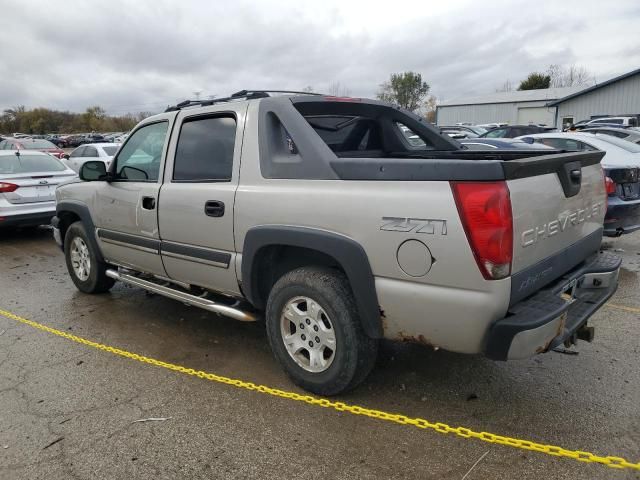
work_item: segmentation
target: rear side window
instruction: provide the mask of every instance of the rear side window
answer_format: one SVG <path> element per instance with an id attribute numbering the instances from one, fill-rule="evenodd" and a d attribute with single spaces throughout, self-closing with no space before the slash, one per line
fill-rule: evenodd
<path id="1" fill-rule="evenodd" d="M 95 147 L 91 147 L 87 146 L 84 151 L 82 155 L 84 157 L 89 157 L 94 158 L 92 157 L 97 157 L 98 155 L 97 151 Z"/>
<path id="2" fill-rule="evenodd" d="M 507 129 L 501 128 L 503 129 L 496 129 L 492 130 L 487 133 L 486 133 L 485 137 L 490 138 L 501 138 L 505 137 L 507 133 Z"/>
<path id="3" fill-rule="evenodd" d="M 182 124 L 179 137 L 175 156 L 173 180 L 179 182 L 229 181 L 232 175 L 234 150 L 236 131 L 236 123 L 235 118 L 228 116 L 216 116 L 216 117 L 188 119 Z"/>
<path id="4" fill-rule="evenodd" d="M 65 170 L 66 168 L 63 164 L 53 157 L 48 155 L 4 155 L 0 157 L 0 174 L 16 174 L 25 173 L 48 172 L 56 172 Z"/>
<path id="5" fill-rule="evenodd" d="M 110 156 L 114 156 L 117 151 L 118 147 L 116 146 L 104 146 L 102 148 L 106 155 Z"/>
<path id="6" fill-rule="evenodd" d="M 37 139 L 33 140 L 26 140 L 23 144 L 25 149 L 53 149 L 58 148 L 54 144 L 46 140 Z"/>

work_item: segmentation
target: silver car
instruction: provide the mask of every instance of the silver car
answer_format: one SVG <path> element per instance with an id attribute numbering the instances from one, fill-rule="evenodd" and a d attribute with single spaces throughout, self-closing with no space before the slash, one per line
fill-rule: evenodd
<path id="1" fill-rule="evenodd" d="M 76 177 L 75 172 L 67 167 L 59 160 L 48 154 L 36 151 L 21 150 L 19 151 L 0 151 L 0 227 L 31 226 L 49 224 L 51 219 L 55 214 L 55 190 L 57 185 Z"/>

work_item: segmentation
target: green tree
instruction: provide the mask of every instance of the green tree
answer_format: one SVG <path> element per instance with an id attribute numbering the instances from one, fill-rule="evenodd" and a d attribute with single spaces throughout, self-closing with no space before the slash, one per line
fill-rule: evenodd
<path id="1" fill-rule="evenodd" d="M 549 89 L 551 82 L 551 76 L 543 73 L 534 72 L 529 74 L 525 80 L 521 81 L 518 90 L 522 91 L 522 90 L 545 89 Z"/>
<path id="2" fill-rule="evenodd" d="M 391 74 L 389 80 L 380 85 L 381 89 L 377 96 L 381 100 L 396 104 L 403 108 L 412 111 L 416 110 L 423 105 L 423 101 L 429 91 L 430 87 L 427 83 L 423 81 L 420 73 L 410 72 L 397 73 Z"/>

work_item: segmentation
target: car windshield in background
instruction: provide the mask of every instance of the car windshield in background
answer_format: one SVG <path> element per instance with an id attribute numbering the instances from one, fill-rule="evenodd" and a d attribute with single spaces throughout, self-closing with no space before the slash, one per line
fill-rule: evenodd
<path id="1" fill-rule="evenodd" d="M 640 145 L 610 135 L 602 134 L 598 134 L 597 137 L 598 139 L 603 141 L 614 145 L 631 153 L 640 153 Z"/>
<path id="2" fill-rule="evenodd" d="M 114 156 L 117 151 L 118 147 L 116 146 L 107 146 L 103 147 L 104 152 L 109 156 Z"/>
<path id="3" fill-rule="evenodd" d="M 41 172 L 55 172 L 64 171 L 66 167 L 54 157 L 47 155 L 7 155 L 0 156 L 0 174 L 15 174 Z"/>
<path id="4" fill-rule="evenodd" d="M 56 149 L 57 147 L 52 143 L 46 140 L 25 140 L 21 142 L 25 149 Z"/>

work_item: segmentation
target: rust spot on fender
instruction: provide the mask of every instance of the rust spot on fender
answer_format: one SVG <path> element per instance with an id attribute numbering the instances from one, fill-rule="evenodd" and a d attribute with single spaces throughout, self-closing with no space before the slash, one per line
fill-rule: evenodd
<path id="1" fill-rule="evenodd" d="M 431 347 L 435 347 L 436 346 L 423 335 L 421 334 L 417 336 L 407 335 L 403 332 L 398 332 L 397 337 L 400 341 L 409 343 L 413 343 Z"/>

